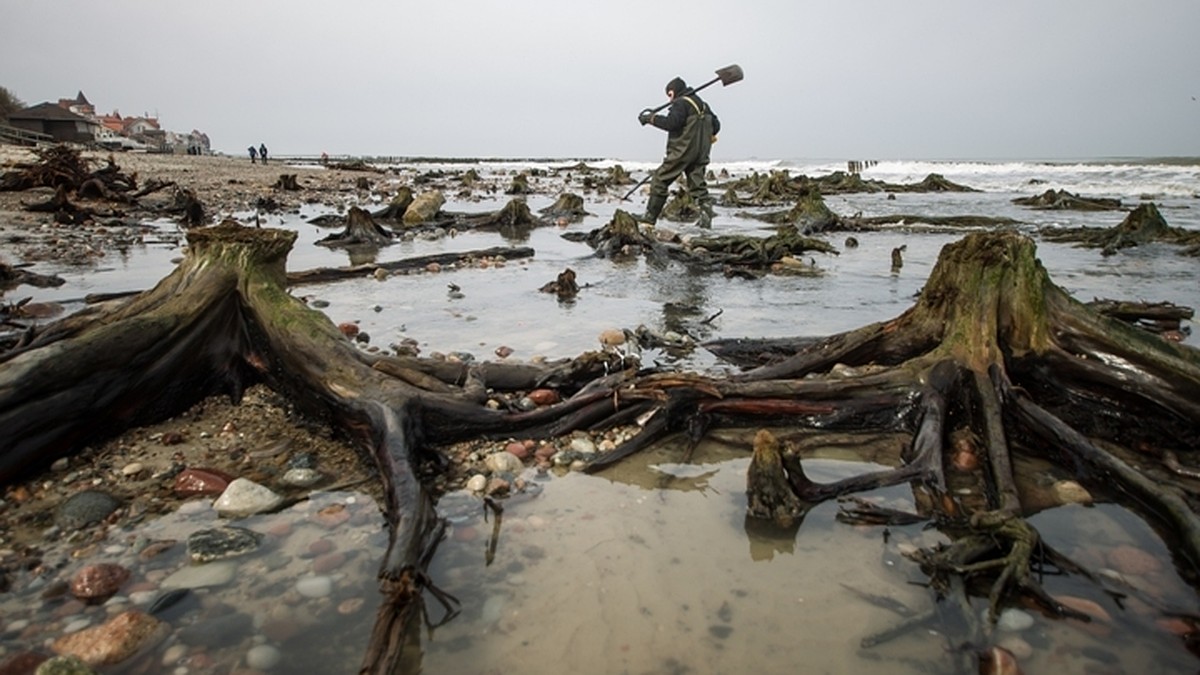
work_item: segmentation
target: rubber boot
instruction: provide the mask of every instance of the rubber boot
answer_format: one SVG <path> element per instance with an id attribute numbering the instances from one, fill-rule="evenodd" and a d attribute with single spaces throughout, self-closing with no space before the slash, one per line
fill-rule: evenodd
<path id="1" fill-rule="evenodd" d="M 712 225 L 712 220 L 715 215 L 715 213 L 710 204 L 701 204 L 700 209 L 700 215 L 697 224 L 700 227 L 706 229 L 710 229 Z"/>
<path id="2" fill-rule="evenodd" d="M 645 212 L 634 216 L 637 221 L 651 225 L 655 224 L 666 202 L 666 196 L 652 195 L 648 198 L 647 207 Z"/>

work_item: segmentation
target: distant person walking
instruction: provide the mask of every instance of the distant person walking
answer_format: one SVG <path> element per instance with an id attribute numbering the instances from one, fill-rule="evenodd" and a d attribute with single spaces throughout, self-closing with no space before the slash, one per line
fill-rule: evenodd
<path id="1" fill-rule="evenodd" d="M 248 149 L 250 159 L 252 164 L 256 163 L 257 151 L 254 146 L 250 146 Z M 265 164 L 265 157 L 264 162 Z"/>
<path id="2" fill-rule="evenodd" d="M 258 151 L 263 165 L 267 164 L 268 150 L 265 144 L 261 144 Z"/>

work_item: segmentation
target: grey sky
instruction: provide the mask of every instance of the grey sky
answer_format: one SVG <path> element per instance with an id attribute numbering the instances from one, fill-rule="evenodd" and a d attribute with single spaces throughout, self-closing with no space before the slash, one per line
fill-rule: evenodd
<path id="1" fill-rule="evenodd" d="M 725 125 L 713 161 L 778 158 L 837 159 L 977 159 L 1200 155 L 1200 3 L 1196 0 L 1003 0 L 870 0 L 838 2 L 783 0 L 605 0 L 430 0 L 422 2 L 215 0 L 197 2 L 5 0 L 0 23 L 0 83 L 30 105 L 84 92 L 100 112 L 157 113 L 170 131 L 206 131 L 216 150 L 239 153 L 250 144 L 266 143 L 275 154 L 348 154 L 501 157 L 605 157 L 656 160 L 662 153 L 662 133 L 637 125 L 637 111 L 664 103 L 663 86 L 675 74 L 697 86 L 729 63 L 743 66 L 745 81 L 703 92 Z"/>

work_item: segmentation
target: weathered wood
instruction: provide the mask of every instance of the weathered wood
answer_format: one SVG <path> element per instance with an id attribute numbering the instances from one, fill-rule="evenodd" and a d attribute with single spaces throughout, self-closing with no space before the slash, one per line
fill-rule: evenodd
<path id="1" fill-rule="evenodd" d="M 388 672 L 405 658 L 423 589 L 434 589 L 424 570 L 441 532 L 430 495 L 412 469 L 432 437 L 443 443 L 476 438 L 547 437 L 640 420 L 641 432 L 591 464 L 594 472 L 673 434 L 684 434 L 690 448 L 713 427 L 785 425 L 819 434 L 882 431 L 909 439 L 894 469 L 822 486 L 805 478 L 800 460 L 764 435 L 749 491 L 750 512 L 773 519 L 796 520 L 814 502 L 899 481 L 913 481 L 920 516 L 929 516 L 955 540 L 948 548 L 916 555 L 932 578 L 951 587 L 963 574 L 984 581 L 992 611 L 1019 593 L 1059 616 L 1069 613 L 1044 592 L 1030 571 L 1033 559 L 1048 550 L 1024 517 L 1035 507 L 1023 503 L 1013 453 L 1034 452 L 1078 472 L 1081 482 L 1128 494 L 1179 541 L 1179 564 L 1192 572 L 1200 567 L 1200 522 L 1189 498 L 1188 471 L 1200 442 L 1200 353 L 1103 316 L 1050 282 L 1030 239 L 1011 232 L 974 234 L 945 247 L 916 304 L 898 317 L 798 346 L 787 358 L 729 377 L 638 371 L 614 353 L 589 352 L 566 363 L 518 370 L 491 363 L 432 371 L 422 360 L 364 355 L 328 319 L 289 294 L 284 262 L 295 233 L 226 224 L 189 231 L 189 254 L 156 288 L 108 308 L 86 310 L 48 326 L 0 358 L 0 482 L 6 482 L 102 436 L 177 413 L 205 395 L 224 391 L 236 398 L 249 383 L 262 381 L 357 442 L 384 480 L 390 544 L 379 573 L 386 597 L 363 666 L 365 672 Z M 503 382 L 512 387 L 554 386 L 567 396 L 561 403 L 528 411 L 488 408 L 471 391 Z M 965 436 L 982 456 L 979 468 L 961 468 L 986 488 L 978 503 L 956 499 L 943 470 L 950 453 Z M 653 246 L 635 226 L 625 246 Z M 1122 458 L 1138 454 L 1137 469 Z"/>
<path id="2" fill-rule="evenodd" d="M 334 268 L 319 268 L 289 273 L 286 280 L 289 285 L 299 285 L 370 276 L 381 270 L 389 273 L 393 272 L 424 269 L 434 263 L 443 266 L 458 264 L 469 264 L 473 261 L 501 258 L 510 260 L 534 256 L 534 249 L 527 247 L 494 247 L 469 251 L 432 254 L 412 257 L 396 261 L 373 263 Z"/>

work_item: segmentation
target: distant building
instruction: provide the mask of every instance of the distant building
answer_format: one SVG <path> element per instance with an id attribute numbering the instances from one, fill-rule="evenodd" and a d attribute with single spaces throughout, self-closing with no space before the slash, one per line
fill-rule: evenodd
<path id="1" fill-rule="evenodd" d="M 57 142 L 86 143 L 94 142 L 102 125 L 93 119 L 77 114 L 57 104 L 46 102 L 9 114 L 9 125 L 21 129 L 49 135 Z"/>
<path id="2" fill-rule="evenodd" d="M 43 103 L 11 114 L 9 123 L 12 127 L 51 136 L 54 141 L 93 145 L 112 150 L 127 150 L 195 154 L 212 154 L 208 135 L 194 130 L 187 135 L 163 130 L 158 119 L 149 115 L 124 117 L 115 108 L 111 114 L 97 115 L 93 105 L 80 90 L 74 98 L 59 99 L 57 103 Z"/>
<path id="3" fill-rule="evenodd" d="M 79 91 L 74 99 L 59 99 L 58 104 L 59 106 L 76 114 L 85 117 L 94 118 L 96 115 L 94 107 L 86 97 L 82 91 Z"/>

